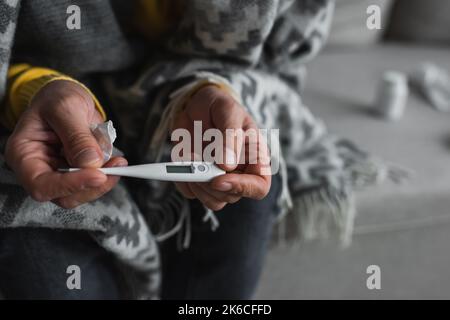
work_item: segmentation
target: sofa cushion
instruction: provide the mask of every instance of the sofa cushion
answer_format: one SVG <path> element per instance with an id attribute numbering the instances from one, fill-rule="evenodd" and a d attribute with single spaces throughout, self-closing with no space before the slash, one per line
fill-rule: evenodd
<path id="1" fill-rule="evenodd" d="M 392 0 L 336 0 L 335 12 L 331 29 L 328 44 L 329 47 L 352 46 L 359 46 L 373 44 L 377 42 L 383 35 L 384 29 L 388 22 L 390 9 L 393 2 Z M 369 30 L 366 25 L 366 21 L 368 17 L 366 11 L 369 5 L 378 5 L 381 9 L 381 22 L 382 28 L 379 30 Z"/>
<path id="2" fill-rule="evenodd" d="M 440 44 L 445 44 L 450 45 L 450 21 L 449 17 L 450 9 L 450 1 L 446 0 L 397 0 L 393 8 L 392 14 L 387 31 L 386 37 L 390 40 Z"/>
<path id="3" fill-rule="evenodd" d="M 370 111 L 374 104 L 378 82 L 385 70 L 396 70 L 408 73 L 415 69 L 424 59 L 433 61 L 450 71 L 450 50 L 403 47 L 392 45 L 342 52 L 325 53 L 317 58 L 309 67 L 304 100 L 314 113 L 325 121 L 331 131 L 354 140 L 372 153 L 394 163 L 399 164 L 414 171 L 413 179 L 404 185 L 383 184 L 359 194 L 358 199 L 360 215 L 356 219 L 357 225 L 380 225 L 387 226 L 409 221 L 413 219 L 430 219 L 444 215 L 450 217 L 450 119 L 450 114 L 439 112 L 429 106 L 417 95 L 411 93 L 403 118 L 397 122 L 390 122 L 373 116 Z"/>

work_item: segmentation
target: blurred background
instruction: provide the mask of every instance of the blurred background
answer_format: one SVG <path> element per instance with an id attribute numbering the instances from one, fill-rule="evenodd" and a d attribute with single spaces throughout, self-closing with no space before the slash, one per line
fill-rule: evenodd
<path id="1" fill-rule="evenodd" d="M 332 242 L 320 242 L 303 243 L 296 247 L 272 248 L 256 298 L 267 299 L 308 299 L 313 298 L 340 299 L 450 299 L 450 293 L 450 186 L 450 114 L 435 109 L 417 93 L 411 91 L 404 114 L 399 121 L 388 121 L 373 116 L 371 110 L 376 107 L 377 86 L 384 72 L 391 69 L 410 75 L 424 62 L 432 62 L 444 70 L 450 71 L 450 0 L 337 0 L 335 16 L 328 45 L 316 59 L 308 65 L 308 75 L 304 95 L 305 104 L 328 125 L 330 131 L 349 138 L 379 157 L 409 169 L 414 173 L 412 179 L 402 185 L 383 184 L 359 193 L 357 197 L 358 213 L 352 245 L 344 250 Z M 382 10 L 382 30 L 370 30 L 366 27 L 367 7 L 374 4 L 379 5 Z M 368 265 L 378 265 L 381 270 L 381 290 L 369 290 L 366 285 Z"/>

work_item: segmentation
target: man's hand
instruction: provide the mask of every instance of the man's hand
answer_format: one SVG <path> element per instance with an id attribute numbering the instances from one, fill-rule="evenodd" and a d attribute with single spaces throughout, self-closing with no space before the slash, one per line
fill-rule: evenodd
<path id="1" fill-rule="evenodd" d="M 186 197 L 190 199 L 197 198 L 207 207 L 215 211 L 221 210 L 228 203 L 235 203 L 243 197 L 255 199 L 263 199 L 269 191 L 271 183 L 271 174 L 263 175 L 261 169 L 270 165 L 267 159 L 259 158 L 250 163 L 248 155 L 245 156 L 245 163 L 238 164 L 243 148 L 248 152 L 249 143 L 248 139 L 235 140 L 230 149 L 230 142 L 225 139 L 227 129 L 246 130 L 252 129 L 257 131 L 257 127 L 254 121 L 244 108 L 240 105 L 226 92 L 215 86 L 208 86 L 199 90 L 188 102 L 185 109 L 177 117 L 173 129 L 182 128 L 187 129 L 194 137 L 194 121 L 202 121 L 202 127 L 204 131 L 210 128 L 216 128 L 222 132 L 224 139 L 224 161 L 218 166 L 229 173 L 218 177 L 208 183 L 176 183 L 178 190 Z M 256 148 L 263 151 L 258 155 L 268 156 L 266 144 L 259 140 Z"/>
<path id="2" fill-rule="evenodd" d="M 22 115 L 7 143 L 5 155 L 7 163 L 13 170 L 23 186 L 35 200 L 42 202 L 51 201 L 64 208 L 73 208 L 86 202 L 92 201 L 100 197 L 114 187 L 118 181 L 117 177 L 107 176 L 94 168 L 103 167 L 103 154 L 89 128 L 91 124 L 101 123 L 102 119 L 95 107 L 93 100 L 83 87 L 70 81 L 58 80 L 48 84 L 38 92 L 31 102 L 29 107 Z M 81 168 L 91 168 L 71 173 L 59 173 L 57 169 L 68 165 Z M 127 166 L 127 160 L 118 157 L 110 160 L 105 166 Z"/>

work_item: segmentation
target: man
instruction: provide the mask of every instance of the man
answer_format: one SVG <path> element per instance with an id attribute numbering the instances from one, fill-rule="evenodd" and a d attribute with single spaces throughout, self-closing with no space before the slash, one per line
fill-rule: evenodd
<path id="1" fill-rule="evenodd" d="M 94 168 L 128 165 L 127 158 L 137 163 L 166 160 L 170 144 L 166 142 L 170 132 L 181 127 L 192 132 L 194 121 L 202 121 L 203 129 L 216 128 L 220 130 L 281 127 L 278 121 L 286 121 L 280 137 L 296 152 L 285 152 L 282 168 L 295 172 L 302 146 L 322 141 L 324 130 L 301 104 L 298 94 L 303 64 L 318 52 L 326 37 L 334 4 L 328 0 L 190 1 L 143 0 L 137 1 L 1 0 L 2 63 L 8 82 L 3 87 L 2 115 L 5 164 L 2 168 L 0 226 L 4 228 L 0 234 L 0 290 L 6 298 L 126 298 L 138 296 L 173 298 L 250 298 L 255 290 L 273 224 L 279 213 L 291 207 L 286 174 L 273 176 L 261 173 L 262 164 L 238 163 L 239 155 L 245 141 L 225 150 L 226 163 L 219 165 L 228 173 L 208 183 L 177 183 L 174 190 L 173 184 L 133 181 L 121 184 L 118 177 L 104 175 Z M 104 163 L 102 152 L 89 127 L 111 118 L 119 128 L 120 146 L 125 155 L 113 158 Z M 66 269 L 71 265 L 78 265 L 82 271 L 81 290 L 68 290 Z M 80 8 L 80 28 L 67 29 L 68 7 L 74 4 Z M 57 169 L 67 165 L 85 169 L 72 173 L 60 173 Z M 339 201 L 346 201 L 346 194 L 330 191 L 330 197 L 340 193 Z M 320 178 L 318 183 L 311 178 L 310 184 L 319 188 L 324 179 Z M 181 91 L 182 97 L 174 103 L 173 93 Z"/>

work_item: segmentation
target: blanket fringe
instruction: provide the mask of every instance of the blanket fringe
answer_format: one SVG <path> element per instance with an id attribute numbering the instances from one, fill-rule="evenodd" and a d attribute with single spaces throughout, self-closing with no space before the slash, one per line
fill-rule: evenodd
<path id="1" fill-rule="evenodd" d="M 274 244 L 285 246 L 288 244 L 300 243 L 305 241 L 330 239 L 331 238 L 336 239 L 342 247 L 346 247 L 350 245 L 351 241 L 356 210 L 355 201 L 352 193 L 344 194 L 340 194 L 328 188 L 318 188 L 318 189 L 307 191 L 300 196 L 295 197 L 293 201 L 293 206 L 288 213 L 283 218 L 278 221 L 278 224 L 274 230 Z"/>
<path id="2" fill-rule="evenodd" d="M 306 189 L 302 192 L 298 192 L 292 197 L 286 184 L 283 180 L 283 189 L 279 204 L 281 209 L 278 224 L 274 230 L 273 244 L 283 246 L 301 243 L 305 241 L 335 239 L 343 249 L 351 244 L 355 218 L 357 214 L 355 196 L 355 191 L 379 184 L 387 180 L 397 184 L 402 183 L 410 178 L 412 174 L 410 170 L 375 159 L 361 159 L 345 169 L 348 185 L 345 191 L 329 186 L 322 186 Z M 283 171 L 282 177 L 286 175 Z"/>

